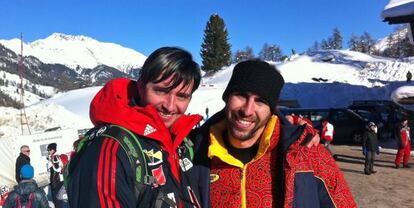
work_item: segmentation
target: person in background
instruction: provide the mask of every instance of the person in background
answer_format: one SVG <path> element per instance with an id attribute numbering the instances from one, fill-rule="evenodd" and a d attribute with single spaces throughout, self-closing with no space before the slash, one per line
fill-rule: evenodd
<path id="1" fill-rule="evenodd" d="M 78 146 L 80 142 L 84 137 L 85 136 L 81 136 L 80 138 L 73 142 L 72 147 L 72 151 L 71 151 L 69 159 L 72 159 L 75 155 L 77 151 Z"/>
<path id="2" fill-rule="evenodd" d="M 374 167 L 375 155 L 379 155 L 378 137 L 377 135 L 378 129 L 375 123 L 373 122 L 369 122 L 366 127 L 364 131 L 362 141 L 362 145 L 363 155 L 365 156 L 365 160 L 364 173 L 367 175 L 373 174 L 378 172 L 374 170 Z"/>
<path id="3" fill-rule="evenodd" d="M 407 83 L 410 83 L 412 78 L 412 74 L 409 70 L 406 75 L 407 81 Z"/>
<path id="4" fill-rule="evenodd" d="M 210 177 L 198 183 L 202 186 L 207 186 L 210 199 L 212 207 L 340 207 L 357 207 L 348 186 L 338 166 L 328 151 L 321 145 L 307 147 L 306 138 L 312 138 L 319 133 L 309 125 L 292 125 L 279 113 L 276 107 L 279 99 L 280 92 L 284 84 L 284 79 L 274 66 L 259 60 L 248 60 L 237 64 L 222 97 L 226 104 L 224 109 L 212 116 L 200 129 L 196 129 L 191 136 L 195 145 L 195 165 L 204 167 L 210 170 Z"/>
<path id="5" fill-rule="evenodd" d="M 20 148 L 20 153 L 16 160 L 15 167 L 15 175 L 16 181 L 18 184 L 21 180 L 20 175 L 20 170 L 22 166 L 26 164 L 30 164 L 30 149 L 28 145 L 22 145 Z"/>
<path id="6" fill-rule="evenodd" d="M 331 142 L 332 142 L 334 134 L 334 126 L 330 123 L 329 123 L 327 118 L 324 118 L 322 121 L 322 127 L 321 136 L 322 142 L 326 149 L 332 154 L 332 153 L 329 147 Z"/>
<path id="7" fill-rule="evenodd" d="M 200 68 L 187 51 L 176 47 L 164 47 L 156 50 L 145 61 L 137 81 L 124 78 L 115 79 L 108 82 L 94 97 L 90 106 L 90 113 L 91 121 L 95 126 L 80 144 L 77 153 L 69 164 L 68 175 L 68 194 L 71 207 L 121 207 L 125 208 L 146 207 L 200 207 L 201 200 L 199 192 L 199 172 L 194 167 L 192 161 L 192 144 L 186 138 L 195 125 L 201 120 L 201 115 L 184 115 L 194 92 L 198 88 L 201 78 Z M 134 155 L 143 157 L 132 160 Z"/>
<path id="8" fill-rule="evenodd" d="M 0 207 L 2 207 L 3 206 L 5 201 L 7 197 L 10 193 L 10 191 L 9 187 L 5 185 L 1 185 L 0 188 Z"/>
<path id="9" fill-rule="evenodd" d="M 209 108 L 207 107 L 206 106 L 205 113 L 204 121 L 206 121 L 210 118 L 209 113 Z"/>
<path id="10" fill-rule="evenodd" d="M 63 199 L 59 197 L 58 196 L 59 192 L 63 187 L 63 172 L 64 165 L 59 154 L 57 154 L 57 145 L 56 143 L 52 143 L 47 146 L 48 156 L 49 165 L 50 183 L 50 189 L 52 196 L 52 201 L 56 208 L 60 208 L 64 207 L 65 204 Z"/>
<path id="11" fill-rule="evenodd" d="M 400 131 L 399 129 L 400 136 L 396 139 L 398 139 L 398 150 L 395 161 L 395 168 L 399 169 L 401 161 L 403 158 L 403 166 L 404 168 L 408 168 L 412 167 L 408 164 L 410 156 L 411 148 L 410 128 L 408 125 L 408 121 L 409 120 L 405 119 L 401 122 L 400 127 Z"/>
<path id="12" fill-rule="evenodd" d="M 20 172 L 20 176 L 21 180 L 18 185 L 14 187 L 14 190 L 10 193 L 6 199 L 4 205 L 3 203 L 3 208 L 13 208 L 28 207 L 49 208 L 48 200 L 45 193 L 42 189 L 38 187 L 37 183 L 33 180 L 34 172 L 34 168 L 30 164 L 26 164 L 21 167 Z"/>

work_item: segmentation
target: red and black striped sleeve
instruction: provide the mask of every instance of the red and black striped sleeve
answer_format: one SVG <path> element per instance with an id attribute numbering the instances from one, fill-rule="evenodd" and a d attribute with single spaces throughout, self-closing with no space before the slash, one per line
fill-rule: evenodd
<path id="1" fill-rule="evenodd" d="M 106 208 L 129 207 L 136 207 L 136 201 L 134 191 L 134 175 L 128 158 L 125 152 L 117 141 L 113 139 L 105 137 L 97 137 L 94 142 L 87 147 L 80 157 L 75 159 L 75 167 L 72 172 L 71 181 L 68 188 L 69 198 L 71 207 L 99 207 Z"/>

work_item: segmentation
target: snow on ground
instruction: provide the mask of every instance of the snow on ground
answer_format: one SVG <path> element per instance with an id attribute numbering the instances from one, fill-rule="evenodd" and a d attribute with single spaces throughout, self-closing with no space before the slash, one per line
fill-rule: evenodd
<path id="1" fill-rule="evenodd" d="M 20 100 L 20 92 L 16 93 L 14 92 L 17 92 L 21 81 L 19 76 L 15 74 L 13 74 L 3 71 L 3 73 L 1 73 L 1 77 L 3 80 L 7 80 L 7 86 L 5 85 L 0 85 L 0 91 L 2 91 L 6 94 L 11 96 L 12 99 L 16 100 Z M 29 81 L 25 79 L 23 79 L 23 85 L 26 85 L 30 87 L 35 87 L 39 92 L 44 94 L 48 96 L 51 96 L 56 93 L 55 89 L 54 87 L 35 84 L 34 84 Z M 24 94 L 24 102 L 26 106 L 36 103 L 43 99 L 43 98 L 25 89 Z"/>
<path id="2" fill-rule="evenodd" d="M 50 98 L 37 103 L 32 106 L 40 106 L 52 104 L 60 105 L 69 111 L 88 120 L 89 116 L 89 107 L 90 103 L 94 96 L 102 87 L 87 87 L 89 88 L 78 89 L 63 93 L 59 93 Z"/>
<path id="3" fill-rule="evenodd" d="M 71 128 L 80 129 L 89 128 L 93 127 L 90 121 L 84 117 L 78 115 L 66 109 L 62 106 L 56 104 L 48 103 L 41 105 L 36 105 L 25 109 L 27 117 L 28 125 L 30 129 L 31 133 L 42 132 L 47 129 L 57 127 L 61 127 L 62 129 Z M 9 137 L 15 135 L 21 135 L 22 133 L 20 122 L 21 122 L 20 110 L 8 107 L 0 107 L 0 135 L 3 134 L 3 137 Z M 23 130 L 23 134 L 28 134 L 27 126 L 24 126 Z"/>
<path id="4" fill-rule="evenodd" d="M 365 100 L 369 99 L 386 100 L 391 100 L 392 93 L 401 86 L 407 86 L 405 79 L 406 72 L 410 71 L 414 72 L 414 59 L 405 59 L 401 60 L 377 57 L 345 50 L 339 51 L 322 51 L 298 56 L 284 63 L 274 63 L 283 75 L 286 83 L 282 91 L 281 98 L 287 100 L 293 99 L 298 101 L 302 107 L 345 107 L 351 104 L 353 100 Z M 89 103 L 100 87 L 80 89 L 54 95 L 53 97 L 35 104 L 26 109 L 29 122 L 38 130 L 57 126 L 80 129 L 89 128 L 93 125 L 89 120 Z M 203 78 L 202 83 L 199 88 L 193 95 L 192 100 L 186 113 L 205 115 L 206 108 L 209 108 L 209 116 L 222 109 L 224 105 L 221 96 L 230 78 L 234 65 L 230 65 L 211 77 Z M 0 116 L 0 131 L 4 132 L 6 136 L 20 131 L 19 111 L 11 108 L 2 108 Z"/>

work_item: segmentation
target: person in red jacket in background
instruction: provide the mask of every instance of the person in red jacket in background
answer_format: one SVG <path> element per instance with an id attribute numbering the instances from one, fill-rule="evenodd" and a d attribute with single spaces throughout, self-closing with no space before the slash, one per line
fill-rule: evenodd
<path id="1" fill-rule="evenodd" d="M 332 154 L 331 150 L 330 150 L 329 146 L 333 139 L 334 131 L 334 126 L 330 123 L 328 121 L 325 117 L 322 121 L 322 129 L 321 136 L 322 142 L 326 149 Z"/>
<path id="2" fill-rule="evenodd" d="M 401 122 L 400 135 L 400 136 L 398 144 L 398 150 L 395 161 L 395 167 L 398 169 L 400 166 L 401 159 L 403 159 L 403 167 L 406 168 L 410 168 L 410 166 L 408 163 L 410 157 L 411 147 L 410 128 L 408 125 L 408 121 L 409 120 L 405 119 Z"/>

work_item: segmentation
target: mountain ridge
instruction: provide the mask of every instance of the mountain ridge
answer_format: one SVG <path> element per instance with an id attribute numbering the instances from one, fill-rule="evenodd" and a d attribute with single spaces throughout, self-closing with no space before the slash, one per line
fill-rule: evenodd
<path id="1" fill-rule="evenodd" d="M 33 42 L 27 42 L 23 43 L 24 53 L 25 56 L 34 56 L 44 63 L 49 64 L 61 64 L 73 69 L 80 68 L 94 68 L 100 65 L 106 65 L 117 69 L 128 74 L 132 69 L 141 68 L 146 58 L 143 54 L 115 43 L 105 42 L 101 42 L 88 36 L 80 35 L 69 35 L 61 33 L 53 33 L 53 34 L 43 39 L 39 39 Z M 1 44 L 18 54 L 20 54 L 21 43 L 19 39 L 15 38 L 10 40 L 0 40 L 0 44 Z"/>
<path id="2" fill-rule="evenodd" d="M 44 63 L 34 56 L 25 56 L 23 60 L 24 67 L 23 78 L 23 86 L 25 91 L 24 98 L 25 104 L 29 105 L 38 101 L 49 97 L 58 92 L 64 92 L 70 90 L 93 86 L 97 86 L 102 85 L 112 78 L 119 77 L 123 77 L 134 78 L 134 77 L 116 69 L 105 65 L 99 65 L 94 68 L 79 68 L 75 70 L 64 65 L 60 64 L 50 64 Z M 15 102 L 20 101 L 19 89 L 21 82 L 19 76 L 19 65 L 20 57 L 16 53 L 0 44 L 0 73 L 0 89 L 2 92 L 0 96 L 2 106 L 10 106 L 17 107 Z M 135 69 L 132 71 L 136 71 L 140 69 Z"/>

